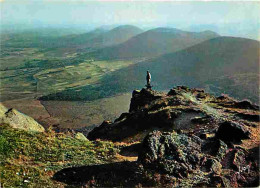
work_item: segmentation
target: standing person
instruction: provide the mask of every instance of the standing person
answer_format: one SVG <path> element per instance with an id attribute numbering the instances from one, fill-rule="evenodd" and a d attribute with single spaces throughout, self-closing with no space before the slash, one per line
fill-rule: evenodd
<path id="1" fill-rule="evenodd" d="M 151 80 L 151 75 L 149 71 L 147 69 L 147 77 L 146 75 L 147 86 L 150 86 Z"/>

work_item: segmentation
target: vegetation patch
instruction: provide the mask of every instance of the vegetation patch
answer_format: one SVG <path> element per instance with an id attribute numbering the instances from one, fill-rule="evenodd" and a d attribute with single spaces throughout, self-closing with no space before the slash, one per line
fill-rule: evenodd
<path id="1" fill-rule="evenodd" d="M 2 186 L 7 187 L 36 187 L 39 185 L 46 187 L 57 187 L 62 186 L 62 184 L 52 180 L 51 178 L 55 172 L 66 167 L 71 167 L 107 163 L 113 161 L 117 152 L 117 149 L 112 142 L 96 141 L 92 142 L 87 140 L 74 138 L 70 133 L 62 133 L 58 134 L 53 132 L 51 129 L 44 133 L 31 133 L 21 130 L 13 129 L 6 125 L 1 125 L 0 128 L 0 181 Z"/>

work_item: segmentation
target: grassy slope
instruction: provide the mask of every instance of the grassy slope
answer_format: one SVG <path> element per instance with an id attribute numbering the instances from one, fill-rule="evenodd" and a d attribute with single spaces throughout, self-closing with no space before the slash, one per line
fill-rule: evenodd
<path id="1" fill-rule="evenodd" d="M 56 182 L 50 179 L 55 172 L 65 167 L 98 164 L 110 162 L 112 161 L 117 150 L 111 142 L 107 142 L 99 141 L 93 142 L 81 140 L 74 138 L 69 134 L 57 134 L 51 131 L 44 133 L 31 133 L 21 130 L 12 129 L 7 126 L 1 125 L 0 130 L 0 181 L 2 186 L 7 187 L 36 187 L 40 185 L 46 187 L 64 187 L 61 183 Z"/>

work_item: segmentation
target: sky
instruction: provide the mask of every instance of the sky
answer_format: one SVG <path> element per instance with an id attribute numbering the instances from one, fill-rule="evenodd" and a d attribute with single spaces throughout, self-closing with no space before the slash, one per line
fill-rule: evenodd
<path id="1" fill-rule="evenodd" d="M 144 1 L 119 1 L 115 2 L 107 1 L 81 1 L 74 0 L 69 1 L 53 0 L 2 0 L 1 5 L 1 25 L 32 25 L 37 27 L 50 25 L 53 26 L 69 26 L 94 27 L 102 25 L 108 25 L 131 24 L 145 28 L 161 26 L 174 27 L 181 29 L 192 30 L 198 31 L 203 30 L 210 29 L 225 35 L 244 36 L 250 38 L 255 38 L 259 37 L 260 16 L 260 2 L 202 2 L 180 1 L 176 2 Z"/>

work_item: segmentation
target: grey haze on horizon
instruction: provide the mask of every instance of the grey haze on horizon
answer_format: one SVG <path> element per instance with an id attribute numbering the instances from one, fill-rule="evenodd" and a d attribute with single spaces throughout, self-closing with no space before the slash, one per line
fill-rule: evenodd
<path id="1" fill-rule="evenodd" d="M 87 31 L 103 25 L 114 25 L 131 24 L 146 29 L 157 27 L 171 27 L 191 31 L 195 31 L 212 30 L 222 35 L 244 37 L 254 39 L 260 39 L 259 35 L 260 31 L 260 2 L 140 2 L 136 1 L 128 2 L 80 1 L 50 1 L 46 0 L 38 1 L 29 0 L 23 1 L 14 1 L 10 0 L 1 2 L 1 29 L 3 32 L 7 28 L 13 30 L 21 28 L 57 27 L 80 28 L 85 31 Z"/>

